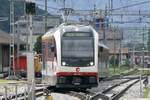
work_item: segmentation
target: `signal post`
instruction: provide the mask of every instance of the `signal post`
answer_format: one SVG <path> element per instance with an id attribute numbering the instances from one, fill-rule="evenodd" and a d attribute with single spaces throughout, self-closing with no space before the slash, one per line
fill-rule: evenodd
<path id="1" fill-rule="evenodd" d="M 29 33 L 28 46 L 27 48 L 29 52 L 27 52 L 27 79 L 29 84 L 28 89 L 28 100 L 36 100 L 35 95 L 35 77 L 34 72 L 35 74 L 34 69 L 34 59 L 33 44 L 32 38 L 33 32 L 33 20 L 32 18 L 35 13 L 35 0 L 26 0 L 26 5 L 25 3 L 26 7 L 25 9 L 26 11 L 26 16 L 27 14 L 29 24 L 28 28 L 29 32 L 28 30 Z"/>

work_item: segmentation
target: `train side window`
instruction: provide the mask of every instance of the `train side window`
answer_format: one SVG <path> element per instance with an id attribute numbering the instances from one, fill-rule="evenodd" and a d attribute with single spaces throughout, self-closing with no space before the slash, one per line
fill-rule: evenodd
<path id="1" fill-rule="evenodd" d="M 55 46 L 52 44 L 50 48 L 51 50 L 51 52 L 55 52 Z"/>
<path id="2" fill-rule="evenodd" d="M 50 61 L 54 61 L 54 59 L 56 56 L 56 48 L 55 39 L 53 38 L 51 38 L 48 44 L 49 58 Z"/>
<path id="3" fill-rule="evenodd" d="M 54 56 L 52 51 L 51 50 L 51 45 L 53 44 L 49 43 L 48 44 L 48 57 L 50 61 L 53 61 Z"/>
<path id="4" fill-rule="evenodd" d="M 45 60 L 46 55 L 45 52 L 46 54 L 45 49 L 46 49 L 45 46 L 46 48 L 44 41 L 42 44 L 42 57 L 43 65 L 43 69 L 45 69 L 45 61 L 46 59 Z"/>

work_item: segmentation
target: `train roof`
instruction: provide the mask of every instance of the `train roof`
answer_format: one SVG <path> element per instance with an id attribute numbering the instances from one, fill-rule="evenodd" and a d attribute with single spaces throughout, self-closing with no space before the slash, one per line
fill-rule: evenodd
<path id="1" fill-rule="evenodd" d="M 109 47 L 102 43 L 99 43 L 98 46 L 101 47 L 106 48 L 104 49 L 109 49 Z"/>
<path id="2" fill-rule="evenodd" d="M 54 34 L 56 34 L 54 33 L 58 30 L 63 31 L 61 33 L 75 31 L 89 32 L 93 31 L 92 30 L 92 27 L 90 25 L 86 25 L 74 24 L 61 24 L 60 26 L 53 28 L 46 32 L 47 33 L 43 35 L 42 38 L 42 39 L 46 39 L 45 38 L 50 36 Z"/>

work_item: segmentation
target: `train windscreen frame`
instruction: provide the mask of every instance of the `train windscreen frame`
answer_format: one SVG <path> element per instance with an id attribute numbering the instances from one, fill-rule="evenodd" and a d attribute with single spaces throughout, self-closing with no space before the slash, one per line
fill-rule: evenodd
<path id="1" fill-rule="evenodd" d="M 77 67 L 77 66 L 79 67 L 94 66 L 94 37 L 92 32 L 67 32 L 63 34 L 61 41 L 61 47 L 62 45 L 61 52 L 61 65 L 66 66 Z"/>

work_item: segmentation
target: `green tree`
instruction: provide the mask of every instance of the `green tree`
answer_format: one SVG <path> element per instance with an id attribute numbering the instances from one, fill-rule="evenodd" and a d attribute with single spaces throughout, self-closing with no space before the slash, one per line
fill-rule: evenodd
<path id="1" fill-rule="evenodd" d="M 150 30 L 149 28 L 148 35 L 148 40 L 147 45 L 149 52 L 150 50 Z"/>
<path id="2" fill-rule="evenodd" d="M 115 58 L 117 57 L 113 55 L 110 59 L 109 63 L 113 66 L 118 66 L 119 62 L 117 58 Z"/>
<path id="3" fill-rule="evenodd" d="M 34 52 L 35 50 L 38 54 L 42 53 L 42 35 L 40 35 L 37 39 L 36 43 L 34 45 Z"/>

